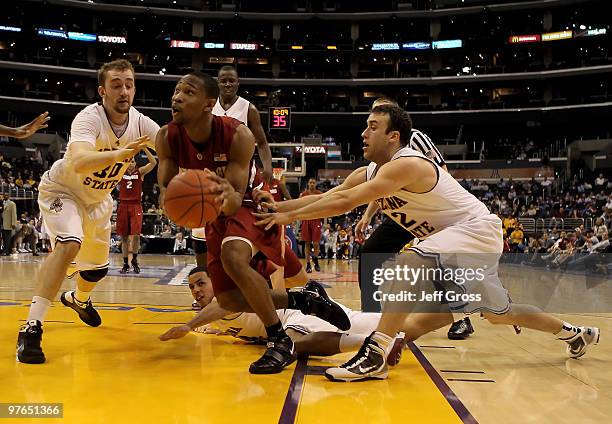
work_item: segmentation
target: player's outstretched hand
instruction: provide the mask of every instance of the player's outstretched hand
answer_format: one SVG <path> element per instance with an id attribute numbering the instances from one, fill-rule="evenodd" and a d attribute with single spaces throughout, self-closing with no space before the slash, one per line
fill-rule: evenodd
<path id="1" fill-rule="evenodd" d="M 14 137 L 20 139 L 26 138 L 32 135 L 39 130 L 43 129 L 48 127 L 47 122 L 51 119 L 48 112 L 44 112 L 29 123 L 19 127 L 15 128 Z"/>
<path id="2" fill-rule="evenodd" d="M 269 230 L 271 228 L 275 225 L 283 226 L 291 223 L 292 219 L 290 218 L 289 214 L 285 213 L 253 213 L 253 215 L 257 217 L 258 221 L 253 225 L 260 226 L 265 226 L 265 230 Z"/>
<path id="3" fill-rule="evenodd" d="M 364 220 L 363 218 L 358 221 L 358 222 L 355 227 L 355 236 L 356 240 L 363 242 L 365 239 L 365 231 L 369 224 L 369 222 Z"/>
<path id="4" fill-rule="evenodd" d="M 178 339 L 183 337 L 188 334 L 191 330 L 190 326 L 184 325 L 180 325 L 182 326 L 177 326 L 170 329 L 163 334 L 158 337 L 160 341 L 166 341 L 172 339 Z"/>
<path id="5" fill-rule="evenodd" d="M 123 160 L 130 159 L 136 155 L 140 151 L 147 147 L 150 140 L 149 135 L 138 137 L 138 138 L 130 142 L 122 148 L 117 151 L 119 160 Z"/>
<path id="6" fill-rule="evenodd" d="M 273 196 L 270 192 L 263 190 L 257 189 L 253 189 L 252 196 L 253 194 L 253 200 L 257 203 L 262 207 L 269 210 L 275 211 L 277 210 L 277 206 Z"/>

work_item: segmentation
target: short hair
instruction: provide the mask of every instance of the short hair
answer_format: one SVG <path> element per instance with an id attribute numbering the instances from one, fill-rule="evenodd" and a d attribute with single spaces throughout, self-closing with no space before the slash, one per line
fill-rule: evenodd
<path id="1" fill-rule="evenodd" d="M 412 123 L 409 113 L 397 106 L 386 104 L 385 105 L 381 105 L 374 108 L 371 113 L 378 114 L 387 114 L 389 117 L 389 121 L 386 130 L 386 134 L 392 131 L 398 131 L 400 134 L 400 142 L 402 146 L 407 146 L 411 138 L 412 128 Z"/>
<path id="2" fill-rule="evenodd" d="M 203 272 L 207 272 L 207 269 L 203 266 L 197 266 L 190 270 L 188 277 L 189 277 L 196 273 Z"/>
<path id="3" fill-rule="evenodd" d="M 222 72 L 228 71 L 232 71 L 236 73 L 237 75 L 237 71 L 235 67 L 231 65 L 224 65 L 219 69 L 218 74 L 219 74 Z"/>
<path id="4" fill-rule="evenodd" d="M 134 75 L 135 73 L 134 69 L 132 65 L 128 60 L 124 59 L 117 59 L 110 62 L 104 63 L 99 69 L 97 73 L 98 80 L 99 86 L 104 86 L 106 78 L 107 72 L 111 70 L 121 71 L 130 70 Z"/>
<path id="5" fill-rule="evenodd" d="M 216 99 L 219 97 L 219 88 L 217 82 L 213 77 L 206 73 L 199 71 L 194 71 L 187 74 L 197 78 L 201 81 L 203 85 L 205 90 L 205 94 L 207 98 Z"/>
<path id="6" fill-rule="evenodd" d="M 378 97 L 372 104 L 372 109 L 374 108 L 373 104 L 379 103 L 390 104 L 395 106 L 399 106 L 399 105 L 396 100 L 392 99 L 391 97 L 385 96 L 380 96 L 382 97 Z"/>

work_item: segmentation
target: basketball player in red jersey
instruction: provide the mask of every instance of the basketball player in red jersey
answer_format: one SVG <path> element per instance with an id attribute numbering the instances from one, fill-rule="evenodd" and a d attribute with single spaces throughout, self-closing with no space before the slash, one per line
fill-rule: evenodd
<path id="1" fill-rule="evenodd" d="M 125 274 L 129 272 L 128 257 L 129 253 L 132 252 L 132 259 L 131 263 L 135 273 L 140 273 L 137 257 L 140 246 L 140 237 L 142 226 L 143 213 L 141 200 L 142 194 L 142 185 L 144 176 L 150 172 L 155 168 L 157 161 L 148 149 L 143 149 L 148 159 L 148 164 L 138 168 L 133 158 L 127 170 L 119 184 L 119 205 L 117 211 L 117 220 L 116 231 L 122 238 L 121 246 L 123 257 L 123 266 L 119 273 Z"/>
<path id="2" fill-rule="evenodd" d="M 295 349 L 292 341 L 285 333 L 275 309 L 299 309 L 305 314 L 316 315 L 342 329 L 350 327 L 350 321 L 340 306 L 331 301 L 320 284 L 311 281 L 300 291 L 271 291 L 263 277 L 248 264 L 258 252 L 279 266 L 284 266 L 279 226 L 266 231 L 253 225 L 255 206 L 251 194 L 251 185 L 255 177 L 252 159 L 255 144 L 253 135 L 247 127 L 234 118 L 215 116 L 211 113 L 219 93 L 217 82 L 210 76 L 197 71 L 184 76 L 177 84 L 172 99 L 172 121 L 161 129 L 156 138 L 156 148 L 159 160 L 158 179 L 160 190 L 160 206 L 164 205 L 163 199 L 168 183 L 179 171 L 179 167 L 185 169 L 204 169 L 216 185 L 221 215 L 207 226 L 208 250 L 208 270 L 216 297 L 223 308 L 234 312 L 255 312 L 264 324 L 269 339 L 264 355 L 250 366 L 250 373 L 263 374 L 277 373 L 295 360 Z"/>
<path id="3" fill-rule="evenodd" d="M 318 261 L 319 251 L 320 250 L 321 230 L 322 224 L 321 219 L 316 219 L 314 220 L 303 220 L 301 226 L 301 238 L 305 245 L 306 272 L 311 274 L 312 270 L 310 259 L 312 256 L 316 271 L 319 272 L 320 268 Z M 300 197 L 311 195 L 319 195 L 323 193 L 316 188 L 316 180 L 313 178 L 309 178 L 307 189 L 300 194 Z M 311 255 L 311 241 L 313 245 L 314 255 Z"/>

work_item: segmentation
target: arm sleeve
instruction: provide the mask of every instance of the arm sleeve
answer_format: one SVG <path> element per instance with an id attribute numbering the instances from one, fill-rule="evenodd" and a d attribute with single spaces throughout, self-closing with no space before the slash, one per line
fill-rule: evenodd
<path id="1" fill-rule="evenodd" d="M 70 134 L 70 139 L 69 144 L 73 142 L 87 142 L 94 146 L 96 145 L 96 139 L 97 139 L 101 129 L 101 125 L 100 120 L 96 113 L 87 108 L 77 114 L 77 115 L 72 122 Z"/>

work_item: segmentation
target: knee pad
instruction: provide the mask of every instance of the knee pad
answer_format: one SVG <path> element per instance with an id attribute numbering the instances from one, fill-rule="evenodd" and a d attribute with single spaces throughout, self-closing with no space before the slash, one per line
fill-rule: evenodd
<path id="1" fill-rule="evenodd" d="M 206 241 L 200 240 L 193 240 L 194 253 L 198 254 L 202 254 L 207 253 L 207 245 Z"/>
<path id="2" fill-rule="evenodd" d="M 94 283 L 99 281 L 107 275 L 108 269 L 106 266 L 105 268 L 90 270 L 84 270 L 79 272 L 79 274 L 83 280 L 88 281 L 86 282 Z"/>

